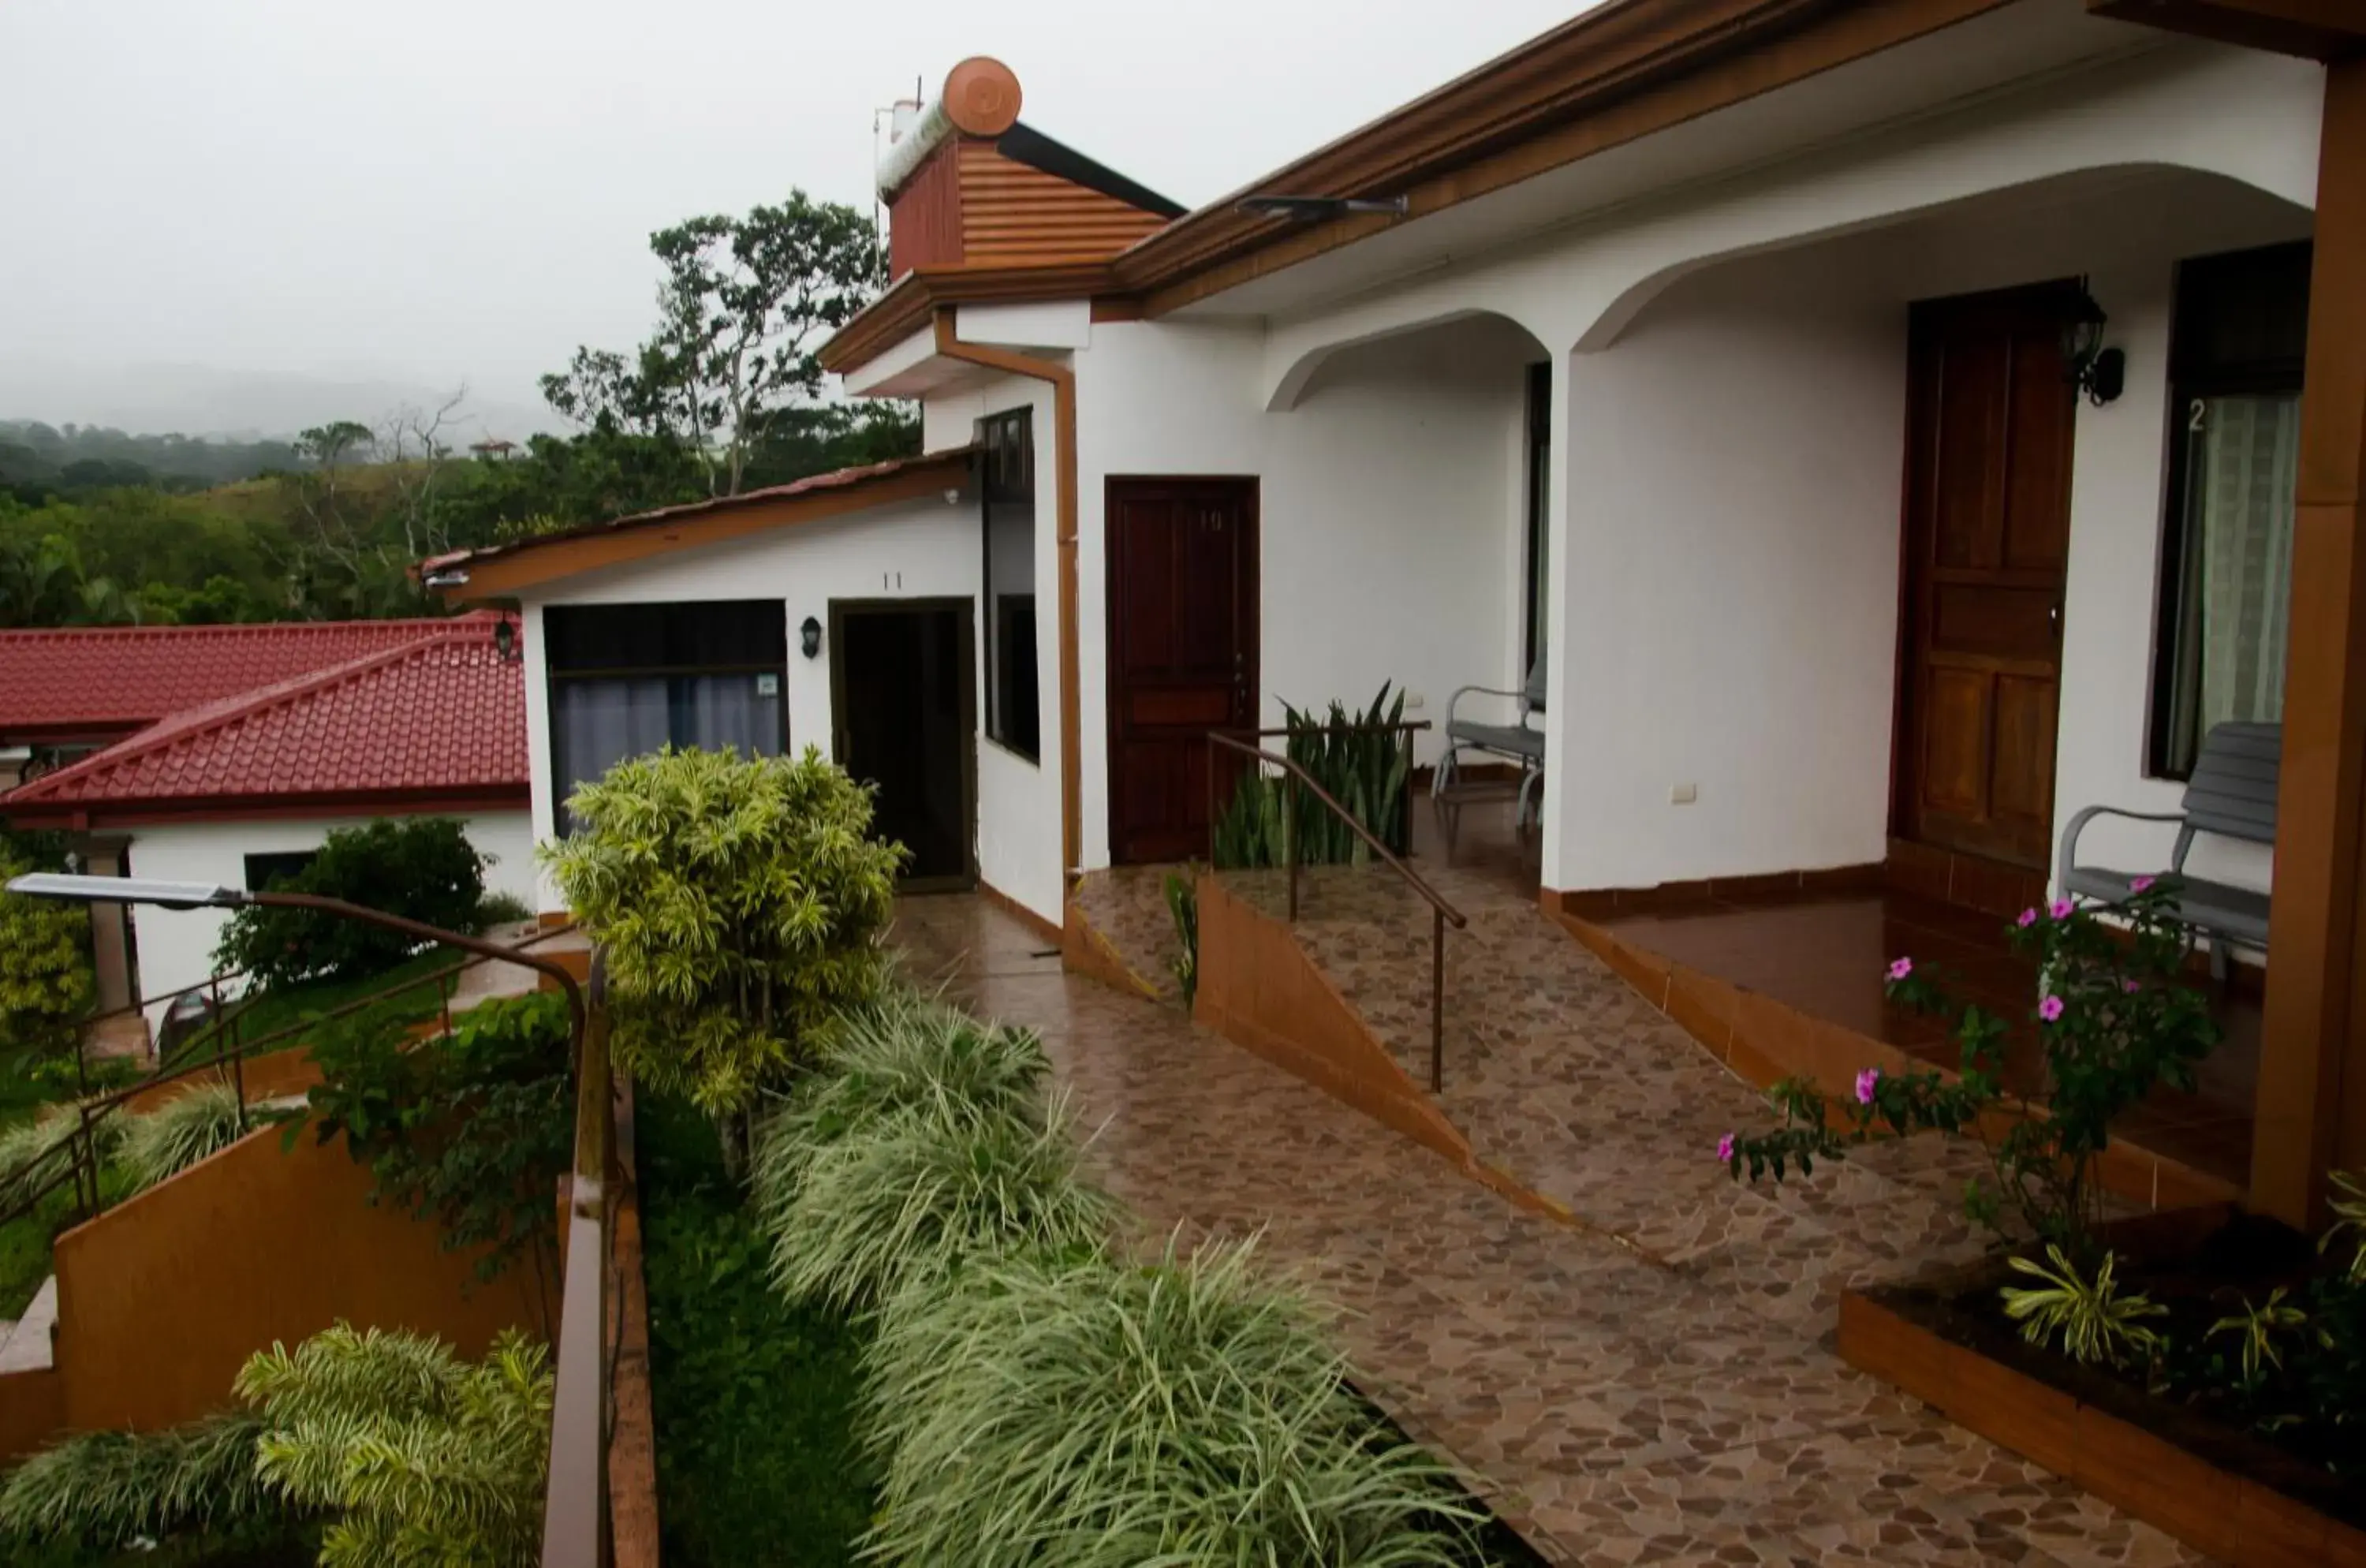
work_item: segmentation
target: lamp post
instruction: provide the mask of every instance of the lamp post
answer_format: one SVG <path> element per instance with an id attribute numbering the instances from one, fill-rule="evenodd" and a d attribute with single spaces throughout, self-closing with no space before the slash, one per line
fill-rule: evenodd
<path id="1" fill-rule="evenodd" d="M 570 1060 L 580 1069 L 587 1016 L 583 995 L 574 976 L 559 962 L 518 946 L 498 943 L 333 897 L 271 890 L 251 891 L 208 884 L 126 877 L 38 873 L 15 877 L 6 886 L 9 892 L 24 896 L 84 903 L 110 902 L 152 905 L 169 909 L 256 907 L 301 908 L 359 921 L 534 970 L 558 982 L 570 1014 Z"/>

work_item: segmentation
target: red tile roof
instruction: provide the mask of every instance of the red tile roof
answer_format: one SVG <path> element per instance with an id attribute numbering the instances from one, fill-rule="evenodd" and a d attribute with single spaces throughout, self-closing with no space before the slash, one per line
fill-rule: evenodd
<path id="1" fill-rule="evenodd" d="M 88 735 L 135 729 L 184 710 L 418 640 L 446 622 L 417 619 L 201 626 L 124 627 L 0 631 L 0 739 Z"/>
<path id="2" fill-rule="evenodd" d="M 498 658 L 492 616 L 409 623 L 412 635 L 404 643 L 175 714 L 121 742 L 8 794 L 0 810 L 21 826 L 70 825 L 104 817 L 118 822 L 163 817 L 314 809 L 458 809 L 524 806 L 529 787 L 523 665 Z"/>

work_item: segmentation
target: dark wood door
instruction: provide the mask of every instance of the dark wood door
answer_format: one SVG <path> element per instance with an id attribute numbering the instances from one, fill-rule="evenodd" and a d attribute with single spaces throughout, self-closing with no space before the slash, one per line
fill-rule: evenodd
<path id="1" fill-rule="evenodd" d="M 1895 827 L 1902 838 L 2043 869 L 2049 862 L 2075 408 L 2074 389 L 2066 380 L 2058 332 L 2076 285 L 2064 284 L 1919 304 L 1912 310 L 1908 477 Z"/>
<path id="2" fill-rule="evenodd" d="M 1257 720 L 1258 564 L 1256 489 L 1255 479 L 1112 479 L 1107 491 L 1110 839 L 1112 859 L 1121 863 L 1174 861 L 1207 853 L 1210 749 L 1205 738 L 1211 728 L 1252 728 Z"/>

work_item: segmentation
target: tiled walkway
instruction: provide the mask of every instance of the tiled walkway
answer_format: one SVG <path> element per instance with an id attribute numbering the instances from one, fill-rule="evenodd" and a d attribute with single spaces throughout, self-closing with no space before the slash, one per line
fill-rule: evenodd
<path id="1" fill-rule="evenodd" d="M 1374 1395 L 1411 1430 L 1468 1469 L 1476 1486 L 1552 1561 L 1590 1563 L 2174 1564 L 2200 1562 L 2173 1542 L 1846 1368 L 1827 1348 L 1836 1282 L 1966 1245 L 1943 1197 L 1944 1151 L 1918 1145 L 1775 1194 L 1732 1187 L 1707 1158 L 1718 1132 L 1764 1114 L 1757 1099 L 1529 908 L 1527 917 L 1572 954 L 1575 992 L 1546 996 L 1532 974 L 1491 997 L 1485 1031 L 1459 1030 L 1448 1047 L 1448 1099 L 1529 1152 L 1516 1161 L 1583 1215 L 1631 1238 L 1527 1215 L 1421 1148 L 1163 1007 L 1064 973 L 1031 932 L 978 900 L 910 900 L 897 927 L 910 966 L 984 1013 L 1038 1028 L 1091 1127 L 1098 1169 L 1143 1219 L 1146 1235 L 1266 1232 L 1268 1255 L 1346 1310 L 1339 1331 Z M 1493 1089 L 1477 1039 L 1504 1053 L 1523 1037 L 1552 1065 L 1523 1091 Z M 1477 922 L 1509 919 L 1459 886 Z"/>

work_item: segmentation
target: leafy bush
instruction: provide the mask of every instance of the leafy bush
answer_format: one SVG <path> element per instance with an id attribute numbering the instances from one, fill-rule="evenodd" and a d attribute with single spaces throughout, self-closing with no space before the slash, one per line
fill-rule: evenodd
<path id="1" fill-rule="evenodd" d="M 1391 1437 L 1353 1393 L 1302 1303 L 1254 1277 L 1249 1246 L 1206 1246 L 1186 1258 L 1170 1247 L 1162 1261 L 1138 1268 L 1105 1258 L 1029 1257 L 981 1263 L 958 1288 L 931 1295 L 884 1319 L 873 1353 L 869 1439 L 887 1463 L 881 1517 L 865 1550 L 888 1562 L 1114 1568 L 1151 1562 L 1448 1564 L 1470 1560 L 1467 1527 L 1476 1522 L 1427 1454 Z"/>
<path id="2" fill-rule="evenodd" d="M 0 1530 L 18 1540 L 70 1539 L 106 1548 L 270 1517 L 283 1511 L 256 1473 L 256 1446 L 264 1423 L 254 1413 L 233 1411 L 155 1433 L 92 1432 L 70 1436 L 23 1461 L 0 1484 Z"/>
<path id="3" fill-rule="evenodd" d="M 801 759 L 740 758 L 735 751 L 674 750 L 624 761 L 569 800 L 574 835 L 543 852 L 571 908 L 599 938 L 608 967 L 613 1054 L 638 1082 L 659 1092 L 681 1092 L 714 1116 L 746 1111 L 763 1082 L 795 1061 L 839 1012 L 872 1001 L 884 982 L 886 961 L 880 946 L 905 850 L 871 839 L 872 793 L 809 748 Z"/>
<path id="4" fill-rule="evenodd" d="M 1393 853 L 1408 850 L 1406 802 L 1410 778 L 1410 753 L 1403 732 L 1379 727 L 1401 724 L 1405 695 L 1400 691 L 1391 704 L 1386 682 L 1369 710 L 1352 714 L 1335 698 L 1325 717 L 1285 705 L 1284 753 Z M 1268 777 L 1253 769 L 1244 772 L 1216 825 L 1213 844 L 1214 864 L 1226 870 L 1286 864 L 1289 789 L 1280 776 Z M 1297 792 L 1295 855 L 1300 864 L 1362 863 L 1369 858 L 1369 848 L 1334 813 L 1302 788 Z"/>
<path id="5" fill-rule="evenodd" d="M 562 996 L 545 992 L 484 1002 L 459 1016 L 452 1035 L 413 1049 L 400 1028 L 384 1021 L 358 1029 L 324 1031 L 312 1046 L 325 1078 L 309 1096 L 316 1135 L 322 1143 L 343 1134 L 351 1156 L 372 1167 L 372 1202 L 391 1202 L 438 1224 L 446 1248 L 485 1247 L 476 1272 L 488 1280 L 529 1254 L 546 1269 L 556 1228 L 556 1184 L 572 1154 L 570 1021 Z"/>
<path id="6" fill-rule="evenodd" d="M 487 860 L 469 843 L 459 822 L 445 818 L 381 819 L 330 833 L 313 863 L 276 890 L 333 897 L 444 929 L 467 932 L 475 931 Z M 334 915 L 299 909 L 251 907 L 236 910 L 225 926 L 214 959 L 220 970 L 249 970 L 265 987 L 290 986 L 315 979 L 349 979 L 378 974 L 401 963 L 422 944 L 417 939 Z"/>
<path id="7" fill-rule="evenodd" d="M 88 915 L 75 905 L 0 892 L 0 1050 L 55 1052 L 71 1049 L 96 991 L 88 951 Z M 26 861 L 0 852 L 0 884 L 30 869 Z"/>
<path id="8" fill-rule="evenodd" d="M 2005 1287 L 2001 1292 L 2006 1315 L 2022 1324 L 2023 1338 L 2040 1346 L 2058 1338 L 2063 1351 L 2080 1363 L 2142 1361 L 2158 1349 L 2162 1342 L 2159 1332 L 2145 1325 L 2144 1319 L 2164 1316 L 2167 1310 L 2140 1293 L 2123 1291 L 2114 1278 L 2114 1256 L 2105 1252 L 2091 1279 L 2083 1277 L 2059 1246 L 2048 1244 L 2045 1264 L 2022 1256 L 2009 1258 L 2010 1268 L 2040 1282 L 2032 1288 Z"/>
<path id="9" fill-rule="evenodd" d="M 259 1412 L 265 1428 L 256 1443 L 256 1474 L 276 1494 L 299 1508 L 332 1513 L 321 1560 L 338 1568 L 404 1568 L 426 1563 L 525 1568 L 538 1561 L 554 1382 L 545 1348 L 512 1331 L 499 1337 L 483 1363 L 467 1363 L 434 1337 L 339 1325 L 288 1350 L 279 1345 L 251 1359 L 237 1375 L 236 1393 Z"/>
<path id="10" fill-rule="evenodd" d="M 2059 1247 L 2083 1269 L 2097 1264 L 2102 1194 L 2095 1171 L 2113 1122 L 2164 1084 L 2191 1090 L 2196 1066 L 2219 1038 L 2203 995 L 2181 982 L 2186 930 L 2173 916 L 2174 883 L 2139 876 L 2126 900 L 2107 908 L 2125 925 L 2122 932 L 2069 899 L 2023 912 L 2010 932 L 2014 948 L 2037 957 L 2042 996 L 2032 1010 L 2045 1069 L 2034 1115 L 2006 1092 L 2001 1073 L 2009 1023 L 1974 1005 L 1959 1004 L 1907 956 L 1890 964 L 1887 993 L 1895 1000 L 1949 1019 L 1960 1048 L 1960 1072 L 1953 1082 L 1934 1070 L 1890 1076 L 1867 1068 L 1835 1119 L 1820 1092 L 1805 1080 L 1786 1079 L 1770 1091 L 1786 1123 L 1774 1134 L 1724 1139 L 1718 1156 L 1736 1175 L 1783 1177 L 1794 1162 L 1805 1172 L 1816 1157 L 1835 1158 L 1867 1142 L 1932 1130 L 1979 1135 L 1990 1155 L 1995 1184 L 1974 1182 L 1966 1196 L 1967 1213 L 2013 1240 L 2002 1221 L 2009 1212 L 2042 1241 Z"/>
<path id="11" fill-rule="evenodd" d="M 773 1278 L 791 1299 L 822 1302 L 843 1310 L 898 1306 L 910 1293 L 940 1287 L 970 1261 L 1024 1250 L 1095 1250 L 1104 1245 L 1120 1213 L 1114 1201 L 1079 1175 L 1077 1146 L 1062 1100 L 1042 1118 L 955 1106 L 897 1109 L 814 1149 L 792 1194 L 765 1215 L 774 1238 Z"/>
<path id="12" fill-rule="evenodd" d="M 523 898 L 506 891 L 488 892 L 479 902 L 473 929 L 479 931 L 535 919 L 537 912 Z"/>
<path id="13" fill-rule="evenodd" d="M 186 1089 L 153 1111 L 124 1117 L 118 1156 L 133 1192 L 146 1190 L 236 1142 L 246 1132 L 278 1119 L 279 1114 L 261 1107 L 242 1107 L 237 1086 L 228 1082 L 203 1082 Z"/>
<path id="14" fill-rule="evenodd" d="M 24 1191 L 62 1171 L 66 1156 L 53 1153 L 81 1132 L 81 1117 L 73 1104 L 56 1104 L 45 1107 L 32 1116 L 0 1129 L 0 1208 L 20 1201 Z M 111 1157 L 119 1146 L 124 1134 L 124 1119 L 118 1116 L 95 1117 L 91 1127 L 102 1160 Z"/>

